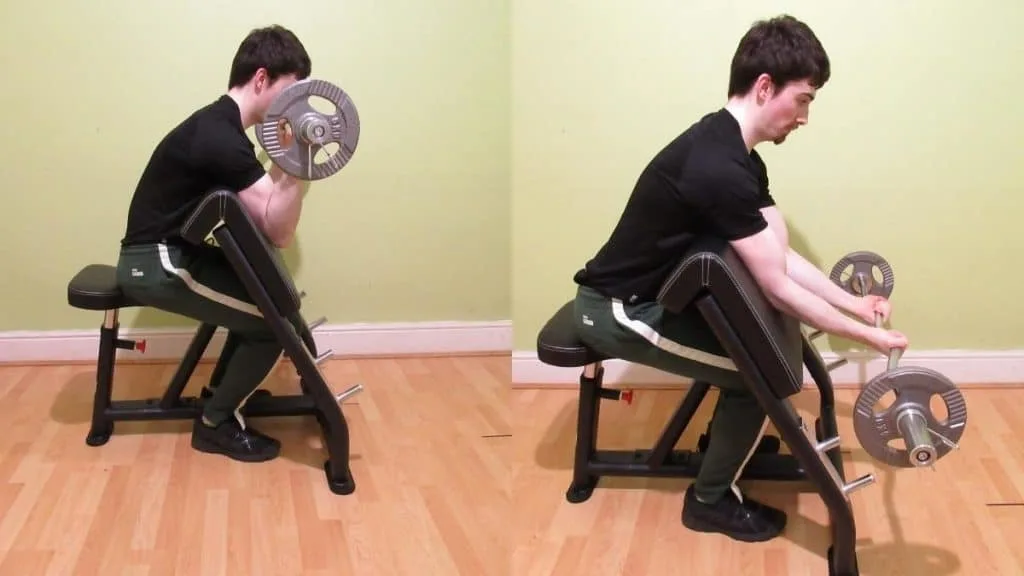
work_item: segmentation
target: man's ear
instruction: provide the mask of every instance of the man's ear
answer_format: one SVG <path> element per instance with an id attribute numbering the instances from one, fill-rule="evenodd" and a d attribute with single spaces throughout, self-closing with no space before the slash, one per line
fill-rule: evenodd
<path id="1" fill-rule="evenodd" d="M 253 86 L 257 93 L 270 87 L 269 77 L 266 69 L 261 67 L 256 72 L 253 77 Z"/>
<path id="2" fill-rule="evenodd" d="M 762 73 L 757 79 L 755 83 L 756 96 L 759 103 L 762 103 L 771 99 L 775 95 L 776 87 L 770 75 L 766 73 Z"/>

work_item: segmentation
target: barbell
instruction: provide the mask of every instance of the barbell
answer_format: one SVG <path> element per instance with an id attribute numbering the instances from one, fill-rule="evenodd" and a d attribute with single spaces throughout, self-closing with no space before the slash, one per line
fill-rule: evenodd
<path id="1" fill-rule="evenodd" d="M 898 366 L 903 349 L 895 348 L 889 351 L 887 369 L 869 380 L 858 395 L 853 408 L 853 422 L 855 435 L 866 453 L 885 464 L 900 467 L 919 467 L 930 466 L 956 448 L 965 428 L 967 417 L 966 402 L 961 392 L 950 379 L 936 370 L 919 366 Z M 937 395 L 945 405 L 947 416 L 940 420 L 932 410 L 931 401 Z M 876 409 L 883 396 L 892 391 L 896 398 L 888 407 Z M 881 327 L 881 316 L 876 314 L 876 326 Z M 903 440 L 903 447 L 894 446 L 893 441 Z"/>
<path id="2" fill-rule="evenodd" d="M 919 467 L 930 466 L 956 448 L 965 428 L 967 417 L 966 401 L 956 385 L 947 377 L 936 370 L 919 366 L 899 366 L 903 348 L 892 348 L 888 353 L 886 369 L 869 380 L 858 395 L 853 408 L 853 426 L 858 441 L 869 456 L 886 464 L 898 467 Z M 891 267 L 885 259 L 873 252 L 861 251 L 846 255 L 834 266 L 830 277 L 837 285 L 858 296 L 873 294 L 888 298 L 894 287 L 894 276 Z M 947 416 L 940 420 L 931 408 L 931 400 L 937 396 L 945 405 Z M 887 407 L 876 409 L 883 397 L 892 391 L 896 399 Z M 842 278 L 842 273 L 852 265 L 854 269 L 848 278 Z M 882 316 L 876 313 L 875 326 L 882 327 Z M 876 269 L 881 271 L 882 281 L 878 282 L 873 274 Z M 903 447 L 893 446 L 902 439 Z"/>
<path id="3" fill-rule="evenodd" d="M 358 145 L 360 133 L 359 115 L 353 101 L 344 90 L 326 81 L 312 78 L 296 82 L 282 91 L 270 105 L 264 119 L 255 128 L 256 138 L 273 163 L 286 173 L 300 179 L 310 181 L 326 178 L 340 171 L 351 159 Z M 320 112 L 311 105 L 310 99 L 319 96 L 334 106 L 333 113 Z M 339 148 L 322 162 L 316 162 L 316 156 L 330 144 L 337 144 Z M 282 127 L 289 130 L 294 139 L 287 145 L 281 141 Z"/>

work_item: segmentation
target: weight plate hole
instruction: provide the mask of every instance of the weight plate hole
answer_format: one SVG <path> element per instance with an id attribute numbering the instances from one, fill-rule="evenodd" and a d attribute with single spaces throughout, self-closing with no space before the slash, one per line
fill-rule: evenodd
<path id="1" fill-rule="evenodd" d="M 886 412 L 895 402 L 897 397 L 894 390 L 889 390 L 882 395 L 874 405 L 872 408 L 876 413 Z"/>
<path id="2" fill-rule="evenodd" d="M 945 399 L 939 394 L 932 394 L 929 401 L 929 408 L 936 421 L 943 424 L 947 423 L 949 418 L 948 409 Z"/>
<path id="3" fill-rule="evenodd" d="M 278 121 L 278 126 L 277 130 L 278 134 L 278 141 L 280 144 L 282 149 L 290 149 L 294 143 L 295 139 L 291 123 L 287 119 L 283 118 Z"/>
<path id="4" fill-rule="evenodd" d="M 328 99 L 315 95 L 311 95 L 308 100 L 310 107 L 314 110 L 320 113 L 328 116 L 333 115 L 338 111 L 336 106 Z"/>
<path id="5" fill-rule="evenodd" d="M 340 149 L 340 144 L 336 142 L 329 142 L 324 145 L 318 150 L 315 153 L 313 159 L 314 164 L 322 164 L 329 161 L 329 159 L 335 155 Z"/>

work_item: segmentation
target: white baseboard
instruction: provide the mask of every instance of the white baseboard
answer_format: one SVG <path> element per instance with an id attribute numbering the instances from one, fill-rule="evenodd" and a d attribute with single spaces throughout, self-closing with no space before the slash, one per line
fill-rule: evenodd
<path id="1" fill-rule="evenodd" d="M 336 357 L 500 353 L 510 353 L 512 346 L 512 326 L 510 321 L 484 322 L 454 322 L 395 323 L 334 325 L 324 324 L 312 332 L 319 351 L 333 350 Z M 98 328 L 89 330 L 0 332 L 0 363 L 69 362 L 96 361 L 100 332 Z M 146 339 L 146 352 L 119 350 L 118 359 L 147 360 L 179 360 L 191 341 L 196 328 L 135 330 L 122 327 L 120 337 L 124 339 Z M 225 332 L 218 329 L 203 358 L 214 358 L 222 348 Z"/>
<path id="2" fill-rule="evenodd" d="M 1024 385 L 1024 350 L 985 351 L 936 350 L 932 351 L 909 351 L 900 359 L 900 365 L 917 365 L 937 370 L 959 385 Z M 531 351 L 514 351 L 512 355 L 512 385 L 555 385 L 578 384 L 581 369 L 549 366 L 539 361 L 536 353 Z M 619 360 L 610 360 L 603 363 L 604 371 L 603 383 L 610 385 L 622 384 L 645 385 L 687 384 L 690 380 L 685 378 Z M 829 372 L 835 386 L 862 385 L 886 368 L 886 359 L 876 354 L 843 354 L 848 363 Z M 821 354 L 827 364 L 839 359 L 840 355 L 833 353 Z M 812 386 L 813 382 L 805 367 L 804 386 Z"/>

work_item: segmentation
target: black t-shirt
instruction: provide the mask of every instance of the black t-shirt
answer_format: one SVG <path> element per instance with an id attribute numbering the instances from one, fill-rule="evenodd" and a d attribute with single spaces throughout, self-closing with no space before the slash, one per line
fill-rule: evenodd
<path id="1" fill-rule="evenodd" d="M 202 198 L 215 189 L 225 189 L 238 192 L 249 187 L 266 173 L 255 154 L 255 147 L 243 128 L 239 106 L 233 99 L 226 95 L 198 110 L 168 133 L 156 147 L 138 183 L 129 208 L 126 230 L 121 243 L 126 246 L 167 241 L 176 243 L 180 241 L 180 228 Z"/>
<path id="2" fill-rule="evenodd" d="M 735 240 L 758 233 L 769 225 L 759 209 L 775 204 L 769 192 L 766 166 L 756 151 L 748 152 L 738 123 L 733 115 L 723 108 L 702 118 L 677 137 L 658 153 L 641 174 L 618 223 L 604 246 L 573 278 L 576 283 L 593 288 L 604 295 L 630 304 L 654 300 L 665 278 L 678 264 L 695 237 L 709 235 Z"/>

